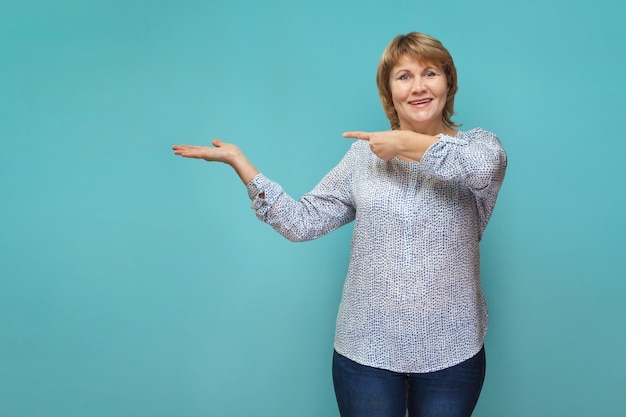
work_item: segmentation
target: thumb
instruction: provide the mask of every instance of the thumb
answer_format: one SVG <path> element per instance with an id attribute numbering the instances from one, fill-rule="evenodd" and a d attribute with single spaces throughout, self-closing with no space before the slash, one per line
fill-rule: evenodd
<path id="1" fill-rule="evenodd" d="M 213 139 L 212 141 L 212 145 L 216 147 L 220 147 L 224 144 L 223 143 L 221 140 L 217 139 Z"/>

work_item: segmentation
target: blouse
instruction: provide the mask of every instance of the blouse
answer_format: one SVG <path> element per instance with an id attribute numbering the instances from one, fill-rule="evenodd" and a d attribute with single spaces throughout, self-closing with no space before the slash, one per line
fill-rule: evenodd
<path id="1" fill-rule="evenodd" d="M 478 128 L 459 132 L 454 136 L 439 134 L 440 140 L 429 147 L 419 162 L 406 162 L 396 158 L 384 162 L 372 153 L 366 141 L 357 140 L 339 163 L 308 193 L 296 200 L 285 193 L 279 184 L 259 173 L 247 186 L 252 208 L 258 217 L 291 241 L 305 241 L 320 237 L 354 220 L 350 260 L 337 317 L 334 347 L 338 353 L 360 364 L 403 373 L 433 372 L 455 365 L 475 355 L 482 347 L 488 324 L 488 313 L 480 281 L 479 242 L 492 213 L 505 173 L 508 158 L 496 134 Z"/>

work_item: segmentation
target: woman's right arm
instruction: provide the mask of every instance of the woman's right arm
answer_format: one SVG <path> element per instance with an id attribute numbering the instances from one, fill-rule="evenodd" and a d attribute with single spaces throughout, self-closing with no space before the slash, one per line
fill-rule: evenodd
<path id="1" fill-rule="evenodd" d="M 271 226 L 288 240 L 300 242 L 314 239 L 329 233 L 355 219 L 356 212 L 352 194 L 352 177 L 353 169 L 357 165 L 355 148 L 354 144 L 338 164 L 330 171 L 322 179 L 312 190 L 296 200 L 286 193 L 279 184 L 266 178 L 263 174 L 258 174 L 248 186 L 248 193 L 251 200 L 251 206 L 258 218 Z"/>
<path id="2" fill-rule="evenodd" d="M 304 241 L 314 239 L 330 232 L 354 219 L 355 211 L 350 191 L 350 180 L 352 169 L 355 165 L 353 148 L 346 154 L 340 163 L 327 174 L 313 190 L 296 200 L 285 193 L 280 185 L 268 179 L 260 173 L 237 146 L 216 139 L 212 141 L 214 147 L 179 145 L 173 147 L 175 154 L 183 157 L 200 159 L 225 163 L 232 167 L 246 186 L 251 200 L 251 206 L 259 219 L 270 225 L 283 236 L 292 241 Z"/>

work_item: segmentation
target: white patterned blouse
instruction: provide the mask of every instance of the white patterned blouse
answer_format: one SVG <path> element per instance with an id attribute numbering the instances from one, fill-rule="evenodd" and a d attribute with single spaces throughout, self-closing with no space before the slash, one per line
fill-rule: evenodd
<path id="1" fill-rule="evenodd" d="M 296 200 L 287 195 L 278 184 L 259 173 L 247 186 L 252 206 L 258 218 L 270 225 L 289 240 L 300 241 L 315 239 L 355 220 L 349 268 L 338 313 L 335 341 L 336 351 L 354 361 L 368 366 L 406 373 L 430 372 L 450 367 L 471 357 L 481 349 L 487 329 L 488 314 L 480 282 L 479 242 L 493 210 L 506 171 L 507 157 L 496 134 L 478 128 L 459 132 L 455 136 L 439 135 L 440 139 L 426 151 L 420 162 L 405 162 L 395 158 L 386 162 L 373 155 L 366 141 L 356 141 L 337 166 L 326 175 L 313 190 Z"/>

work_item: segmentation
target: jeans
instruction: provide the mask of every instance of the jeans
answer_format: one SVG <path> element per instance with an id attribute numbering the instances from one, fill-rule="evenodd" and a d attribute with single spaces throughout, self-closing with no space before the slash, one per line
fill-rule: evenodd
<path id="1" fill-rule="evenodd" d="M 341 417 L 406 417 L 408 411 L 408 417 L 467 417 L 471 416 L 481 391 L 484 379 L 486 362 L 484 347 L 475 356 L 455 366 L 431 373 L 400 373 L 361 365 L 335 352 L 333 358 L 333 379 L 337 401 Z"/>

